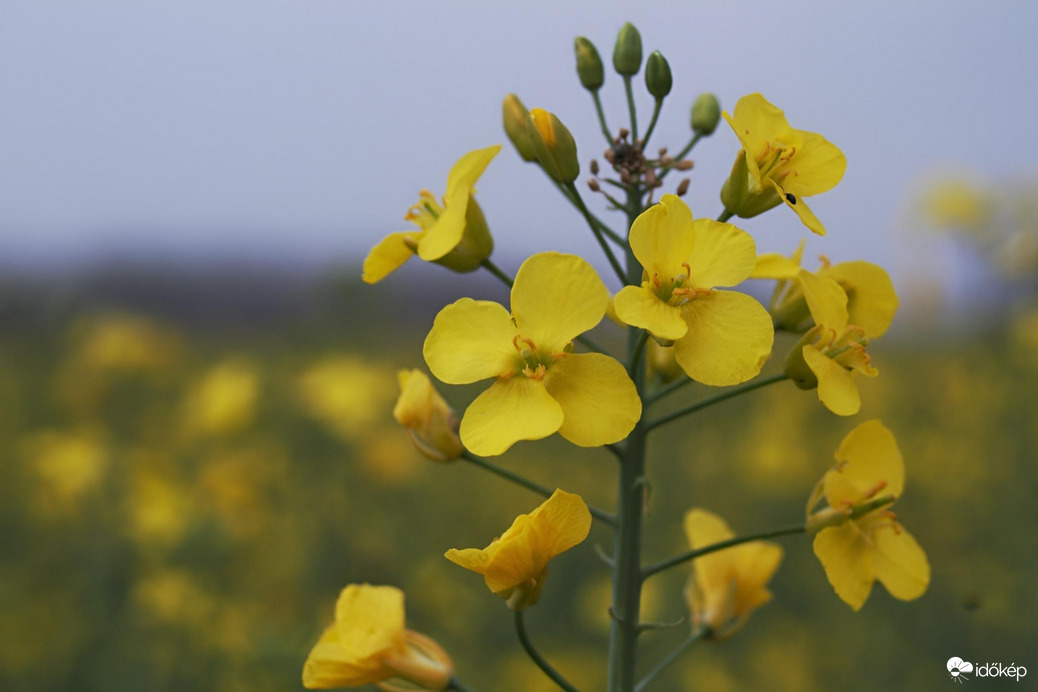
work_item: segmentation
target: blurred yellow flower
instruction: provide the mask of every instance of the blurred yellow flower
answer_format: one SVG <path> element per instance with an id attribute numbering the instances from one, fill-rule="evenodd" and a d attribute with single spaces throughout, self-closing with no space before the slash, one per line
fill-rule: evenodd
<path id="1" fill-rule="evenodd" d="M 448 176 L 447 189 L 441 206 L 431 192 L 423 189 L 418 203 L 411 207 L 405 219 L 417 225 L 419 230 L 391 233 L 370 251 L 363 264 L 363 280 L 368 283 L 377 283 L 401 266 L 416 253 L 423 260 L 441 264 L 455 271 L 463 272 L 475 270 L 492 252 L 494 245 L 483 214 L 474 198 L 475 184 L 501 147 L 495 145 L 484 149 L 475 150 L 463 156 L 452 168 Z"/>
<path id="2" fill-rule="evenodd" d="M 436 390 L 423 372 L 415 369 L 398 371 L 398 377 L 401 393 L 393 412 L 397 421 L 406 428 L 415 445 L 422 454 L 435 461 L 450 461 L 459 457 L 463 449 L 458 433 L 458 420 L 453 410 Z"/>
<path id="3" fill-rule="evenodd" d="M 727 210 L 745 218 L 752 217 L 783 203 L 792 209 L 812 232 L 825 235 L 825 228 L 806 204 L 804 197 L 826 192 L 840 183 L 846 168 L 846 158 L 838 148 L 819 134 L 791 128 L 783 112 L 758 93 L 742 96 L 736 105 L 733 115 L 723 114 L 744 147 L 737 156 L 731 175 L 724 185 L 722 199 Z"/>
<path id="4" fill-rule="evenodd" d="M 783 555 L 782 547 L 770 542 L 755 541 L 716 551 L 695 559 L 693 563 L 694 569 L 685 591 L 695 628 L 708 627 L 713 638 L 722 638 L 732 634 L 742 626 L 753 611 L 771 600 L 773 594 L 765 587 L 777 569 Z M 734 538 L 734 534 L 720 517 L 697 507 L 687 513 L 685 519 L 685 531 L 693 550 Z"/>
<path id="5" fill-rule="evenodd" d="M 79 345 L 77 355 L 79 361 L 88 369 L 105 370 L 159 370 L 169 366 L 179 354 L 181 342 L 177 334 L 145 317 L 127 314 L 116 313 L 97 317 L 77 327 Z"/>
<path id="6" fill-rule="evenodd" d="M 96 433 L 89 431 L 68 432 L 49 431 L 38 433 L 24 440 L 22 446 L 28 462 L 45 486 L 43 495 L 40 500 L 42 506 L 52 511 L 72 510 L 83 496 L 97 489 L 102 483 L 109 461 L 108 452 Z"/>
<path id="7" fill-rule="evenodd" d="M 322 421 L 345 440 L 353 440 L 368 431 L 387 414 L 392 395 L 387 386 L 393 372 L 375 360 L 352 355 L 332 355 L 321 359 L 310 366 L 297 378 L 296 387 L 301 403 L 308 414 Z"/>
<path id="8" fill-rule="evenodd" d="M 451 561 L 465 568 L 483 575 L 487 586 L 492 592 L 505 599 L 510 609 L 520 610 L 537 602 L 546 577 L 548 561 L 582 542 L 590 531 L 591 515 L 584 501 L 577 495 L 557 489 L 551 497 L 529 514 L 520 515 L 506 532 L 484 549 L 451 549 L 444 555 Z"/>
<path id="9" fill-rule="evenodd" d="M 692 379 L 713 386 L 737 385 L 757 375 L 770 354 L 774 335 L 770 315 L 756 300 L 742 293 L 716 290 L 716 286 L 733 286 L 747 278 L 756 264 L 756 246 L 748 234 L 732 225 L 707 219 L 693 220 L 689 207 L 675 195 L 664 195 L 660 203 L 643 212 L 631 226 L 630 241 L 632 251 L 644 268 L 645 279 L 641 286 L 625 286 L 614 298 L 616 315 L 627 324 L 647 330 L 666 346 L 673 341 L 676 360 Z"/>
<path id="10" fill-rule="evenodd" d="M 808 525 L 810 529 L 822 527 L 813 540 L 814 550 L 838 596 L 857 612 L 865 602 L 875 580 L 881 581 L 893 597 L 903 600 L 919 598 L 927 589 L 930 579 L 930 567 L 925 553 L 912 536 L 896 520 L 896 515 L 889 510 L 890 503 L 874 508 L 870 504 L 900 497 L 904 484 L 903 461 L 893 434 L 877 420 L 863 423 L 849 433 L 836 452 L 836 464 L 820 481 L 808 503 Z M 812 514 L 813 509 L 824 495 L 829 507 Z"/>
<path id="11" fill-rule="evenodd" d="M 213 435 L 228 434 L 241 430 L 252 422 L 259 389 L 258 373 L 254 366 L 246 362 L 232 359 L 214 366 L 192 385 L 185 402 L 185 424 L 188 431 L 192 433 Z"/>
<path id="12" fill-rule="evenodd" d="M 140 545 L 157 546 L 175 543 L 181 538 L 194 513 L 193 495 L 189 489 L 166 473 L 139 468 L 132 474 L 128 499 L 128 515 L 127 530 Z M 138 460 L 143 461 L 149 457 L 148 451 L 137 455 Z"/>
<path id="13" fill-rule="evenodd" d="M 980 235 L 992 230 L 997 202 L 994 195 L 982 184 L 963 176 L 941 178 L 929 184 L 923 195 L 922 203 L 924 212 L 930 225 L 940 229 L 963 231 Z"/>
<path id="14" fill-rule="evenodd" d="M 609 293 L 594 269 L 579 256 L 543 252 L 527 259 L 517 273 L 511 293 L 511 313 L 498 303 L 462 298 L 439 312 L 423 346 L 428 367 L 439 380 L 452 384 L 467 384 L 493 377 L 497 380 L 468 406 L 460 427 L 461 441 L 473 453 L 485 456 L 501 454 L 517 441 L 541 439 L 557 432 L 576 445 L 590 447 L 616 442 L 626 437 L 641 416 L 641 402 L 624 366 L 611 357 L 597 353 L 574 354 L 571 340 L 600 323 L 609 301 Z"/>
<path id="15" fill-rule="evenodd" d="M 374 683 L 382 690 L 403 690 L 389 681 L 398 679 L 417 686 L 405 689 L 430 690 L 446 690 L 453 675 L 453 663 L 440 646 L 426 636 L 405 628 L 404 593 L 395 587 L 351 584 L 344 588 L 336 602 L 335 623 L 326 628 L 305 662 L 302 675 L 303 685 L 309 689 L 324 689 L 341 687 L 358 687 Z"/>

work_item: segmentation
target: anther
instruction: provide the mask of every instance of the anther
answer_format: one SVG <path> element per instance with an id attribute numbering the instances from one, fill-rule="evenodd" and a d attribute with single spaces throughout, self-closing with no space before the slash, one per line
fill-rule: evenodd
<path id="1" fill-rule="evenodd" d="M 888 482 L 886 480 L 882 480 L 877 482 L 873 487 L 869 489 L 865 495 L 865 499 L 872 499 L 877 494 L 888 486 Z"/>

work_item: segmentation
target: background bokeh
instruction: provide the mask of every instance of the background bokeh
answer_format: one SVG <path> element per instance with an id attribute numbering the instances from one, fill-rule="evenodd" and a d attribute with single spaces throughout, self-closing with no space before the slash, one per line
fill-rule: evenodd
<path id="1" fill-rule="evenodd" d="M 858 422 L 878 417 L 895 431 L 906 459 L 907 485 L 897 513 L 928 552 L 934 570 L 930 592 L 912 604 L 893 601 L 880 586 L 857 615 L 835 597 L 805 538 L 791 537 L 768 604 L 732 640 L 693 648 L 659 688 L 699 690 L 945 689 L 948 657 L 1035 667 L 1038 543 L 1035 522 L 1038 357 L 1036 172 L 1027 139 L 1036 96 L 1026 85 L 1038 56 L 1027 34 L 1037 12 L 1027 3 L 871 3 L 855 8 L 797 1 L 769 11 L 747 3 L 657 3 L 633 11 L 593 2 L 548 5 L 297 3 L 136 3 L 0 3 L 0 426 L 0 688 L 6 690 L 298 690 L 301 665 L 344 583 L 395 583 L 407 592 L 409 622 L 443 643 L 470 684 L 482 690 L 552 690 L 515 643 L 508 611 L 478 578 L 441 558 L 447 547 L 482 546 L 540 500 L 463 462 L 441 466 L 420 457 L 392 418 L 397 369 L 421 366 L 421 342 L 439 306 L 464 294 L 501 300 L 506 294 L 488 275 L 457 276 L 417 262 L 374 288 L 359 284 L 359 261 L 370 245 L 393 229 L 423 186 L 440 193 L 449 165 L 464 151 L 503 140 L 499 101 L 508 90 L 561 114 L 590 158 L 602 149 L 589 100 L 572 74 L 571 37 L 586 33 L 606 56 L 617 28 L 629 18 L 671 62 L 677 86 L 655 140 L 676 150 L 688 139 L 686 108 L 699 90 L 714 90 L 729 108 L 741 94 L 759 89 L 785 109 L 794 125 L 821 132 L 845 149 L 850 163 L 844 182 L 812 204 L 831 232 L 809 240 L 807 256 L 871 260 L 890 268 L 904 304 L 892 332 L 870 348 L 881 377 L 861 382 L 864 410 L 854 419 L 838 419 L 793 385 L 779 384 L 672 425 L 653 444 L 646 558 L 653 561 L 685 549 L 680 517 L 694 505 L 718 512 L 739 533 L 794 523 L 840 440 Z M 536 643 L 584 690 L 602 688 L 609 576 L 592 549 L 610 538 L 597 526 L 588 541 L 552 564 L 548 588 L 527 619 Z M 481 183 L 480 199 L 499 247 L 494 260 L 512 272 L 525 255 L 550 248 L 595 256 L 594 242 L 564 201 L 506 146 Z M 520 444 L 500 460 L 508 467 L 611 508 L 615 477 L 610 455 L 550 441 Z M 696 149 L 690 204 L 710 217 L 738 144 L 724 128 Z M 683 616 L 684 568 L 650 581 L 644 604 L 649 617 L 671 622 Z M 804 231 L 781 209 L 745 222 L 763 250 L 791 251 Z M 684 638 L 682 627 L 642 637 L 648 665 Z M 616 126 L 623 111 L 617 80 L 607 78 L 606 105 Z M 475 390 L 443 387 L 460 410 Z M 780 339 L 765 374 L 777 370 L 790 342 Z M 690 385 L 673 405 L 706 396 L 708 389 Z M 619 332 L 607 322 L 594 337 L 619 344 Z"/>

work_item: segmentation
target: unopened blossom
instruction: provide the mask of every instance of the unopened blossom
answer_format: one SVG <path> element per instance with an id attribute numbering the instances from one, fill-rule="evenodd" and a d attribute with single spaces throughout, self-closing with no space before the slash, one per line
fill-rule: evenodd
<path id="1" fill-rule="evenodd" d="M 406 427 L 415 445 L 422 454 L 436 461 L 448 461 L 458 458 L 463 450 L 458 434 L 458 421 L 453 410 L 436 390 L 426 375 L 418 369 L 399 371 L 398 376 L 401 392 L 393 411 L 396 420 Z"/>

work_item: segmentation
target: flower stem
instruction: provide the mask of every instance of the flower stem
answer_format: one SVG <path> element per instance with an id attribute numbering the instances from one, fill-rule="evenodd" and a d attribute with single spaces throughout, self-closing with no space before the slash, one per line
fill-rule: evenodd
<path id="1" fill-rule="evenodd" d="M 674 157 L 674 161 L 677 162 L 683 160 L 698 142 L 702 138 L 702 134 L 695 134 L 686 146 Z M 676 169 L 672 167 L 665 170 L 658 176 L 658 180 L 661 181 L 672 171 Z"/>
<path id="2" fill-rule="evenodd" d="M 514 619 L 516 631 L 520 642 L 525 651 L 538 667 L 562 689 L 568 692 L 578 692 L 578 690 L 570 683 L 556 670 L 543 657 L 533 646 L 528 636 L 523 618 L 523 611 L 519 610 L 514 613 Z"/>
<path id="3" fill-rule="evenodd" d="M 614 147 L 614 141 L 607 125 L 606 119 L 598 91 L 596 90 L 591 92 L 595 106 L 600 126 L 605 139 L 610 146 L 610 147 Z"/>
<path id="4" fill-rule="evenodd" d="M 514 282 L 512 278 L 502 270 L 488 258 L 481 261 L 481 266 L 489 271 L 493 275 L 509 287 L 513 286 Z"/>
<path id="5" fill-rule="evenodd" d="M 638 139 L 638 133 L 636 109 L 635 104 L 632 87 L 632 77 L 629 75 L 623 75 L 624 83 L 628 106 L 630 120 L 632 139 L 632 143 L 637 143 Z"/>
<path id="6" fill-rule="evenodd" d="M 727 390 L 718 394 L 672 412 L 649 422 L 646 427 L 650 430 L 654 429 L 667 423 L 729 399 L 774 383 L 788 379 L 788 375 L 782 373 L 769 377 L 756 380 Z"/>
<path id="7" fill-rule="evenodd" d="M 717 221 L 721 222 L 725 222 L 729 220 L 735 213 L 727 209 L 726 209 L 718 216 Z"/>
<path id="8" fill-rule="evenodd" d="M 625 241 L 614 231 L 592 213 L 589 212 L 590 219 L 589 223 L 593 223 L 602 233 L 612 241 L 621 247 L 625 246 Z M 567 185 L 559 183 L 555 183 L 558 188 L 566 199 L 572 203 L 578 210 L 582 211 L 581 206 L 581 202 L 576 198 Z"/>
<path id="9" fill-rule="evenodd" d="M 479 467 L 547 498 L 553 494 L 554 490 L 524 477 L 489 461 L 473 454 L 467 450 L 462 450 L 461 458 Z M 589 511 L 593 518 L 614 527 L 618 524 L 616 517 L 612 514 L 598 508 L 589 506 Z"/>
<path id="10" fill-rule="evenodd" d="M 634 347 L 633 353 L 628 363 L 628 370 L 629 374 L 632 378 L 639 367 L 646 343 L 649 337 L 649 332 L 643 330 Z"/>
<path id="11" fill-rule="evenodd" d="M 663 100 L 658 98 L 655 102 L 653 113 L 651 120 L 643 141 L 643 148 L 647 145 L 652 134 L 656 126 L 661 109 Z"/>
<path id="12" fill-rule="evenodd" d="M 675 649 L 649 672 L 635 687 L 635 692 L 641 692 L 653 682 L 657 676 L 661 673 L 693 644 L 701 639 L 709 633 L 709 627 L 702 627 L 688 637 Z"/>
<path id="13" fill-rule="evenodd" d="M 655 403 L 660 400 L 681 389 L 694 381 L 686 376 L 678 378 L 678 380 L 658 390 L 646 398 L 646 403 L 651 404 Z"/>
<path id="14" fill-rule="evenodd" d="M 625 284 L 627 277 L 623 268 L 620 264 L 601 231 L 573 183 L 568 183 L 567 187 L 570 193 L 573 197 L 573 201 L 584 216 L 595 237 L 613 269 L 616 273 L 620 280 L 621 284 Z"/>
<path id="15" fill-rule="evenodd" d="M 733 538 L 697 549 L 686 552 L 654 564 L 646 566 L 642 571 L 642 578 L 646 579 L 660 572 L 710 553 L 753 541 L 766 539 L 795 534 L 804 533 L 806 529 L 804 523 L 793 526 L 787 527 L 747 536 Z"/>

